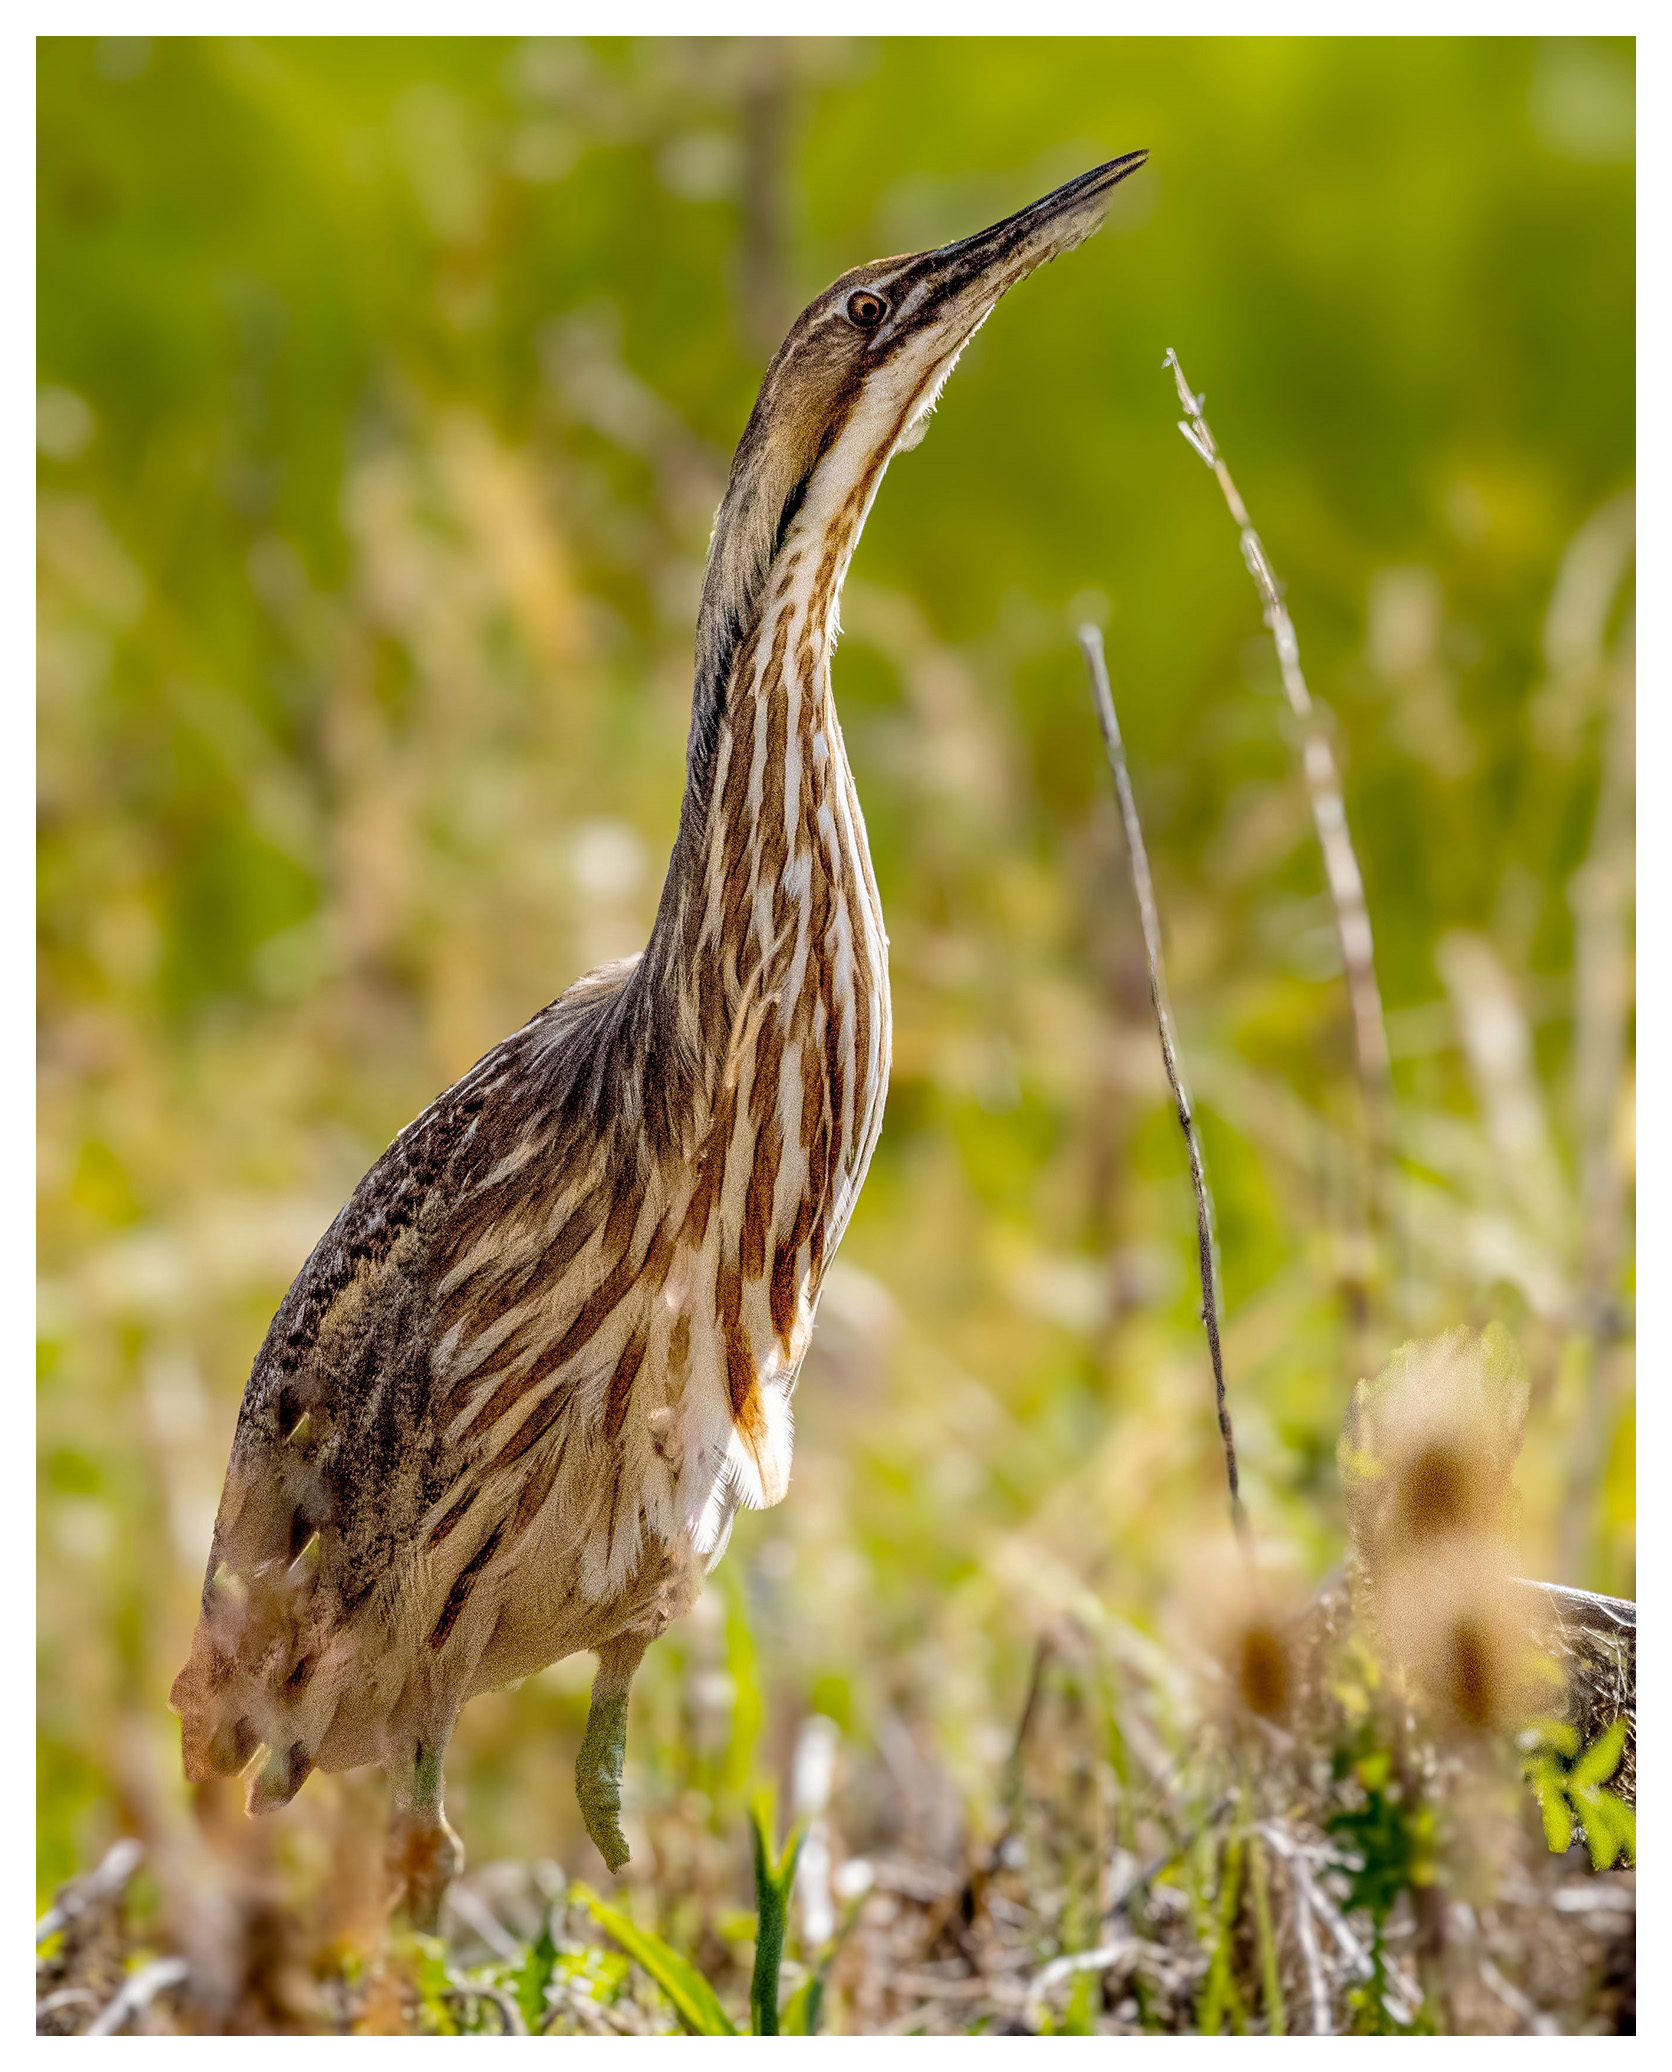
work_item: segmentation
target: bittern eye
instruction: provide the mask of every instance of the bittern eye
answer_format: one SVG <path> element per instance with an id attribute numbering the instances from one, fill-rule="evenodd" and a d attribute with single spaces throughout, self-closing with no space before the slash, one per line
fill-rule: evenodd
<path id="1" fill-rule="evenodd" d="M 853 293 L 847 304 L 847 316 L 856 327 L 866 330 L 875 328 L 888 313 L 888 305 L 882 297 L 871 291 L 863 290 Z"/>

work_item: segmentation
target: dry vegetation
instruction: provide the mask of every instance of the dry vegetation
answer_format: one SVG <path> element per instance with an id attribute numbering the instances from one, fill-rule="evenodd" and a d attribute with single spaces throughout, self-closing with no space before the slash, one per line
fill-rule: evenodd
<path id="1" fill-rule="evenodd" d="M 1444 1691 L 1436 1714 L 1407 1710 L 1334 1584 L 1283 1621 L 1252 1599 L 1220 1627 L 1220 1654 L 1180 1659 L 1116 1619 L 1064 1617 L 1040 1643 L 1000 1797 L 972 1833 L 953 1785 L 904 1734 L 874 1755 L 844 1748 L 828 1720 L 806 1722 L 793 1764 L 804 1827 L 784 1996 L 818 1979 L 821 2027 L 847 2033 L 1400 2033 L 1613 2033 L 1635 2027 L 1635 1876 L 1594 1866 L 1583 1839 L 1553 1853 L 1505 1736 L 1465 1729 Z M 448 1900 L 443 1940 L 389 1939 L 381 1926 L 376 1796 L 339 1786 L 326 1820 L 333 1860 L 308 1879 L 258 1845 L 225 1788 L 200 1800 L 191 1838 L 155 1868 L 166 1885 L 163 1937 L 123 1916 L 123 1888 L 139 1850 L 71 1892 L 55 1954 L 42 1971 L 41 2027 L 65 2034 L 130 2022 L 138 2032 L 667 2033 L 682 2026 L 675 2002 L 622 1953 L 554 1862 L 497 1862 L 469 1874 Z M 754 1920 L 735 1905 L 743 1887 L 740 1837 L 717 1838 L 701 1804 L 663 1806 L 643 1822 L 657 1872 L 636 1889 L 745 2029 Z M 1634 1681 L 1630 1642 L 1611 1653 L 1617 1683 Z"/>

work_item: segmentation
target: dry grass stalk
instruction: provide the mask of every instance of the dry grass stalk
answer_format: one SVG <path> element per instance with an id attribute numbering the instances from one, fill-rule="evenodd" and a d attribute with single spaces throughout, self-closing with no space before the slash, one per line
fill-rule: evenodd
<path id="1" fill-rule="evenodd" d="M 1300 1873 L 1291 1859 L 1288 1868 L 1293 1893 L 1296 1937 L 1306 1973 L 1312 2014 L 1312 2033 L 1318 2037 L 1333 2034 L 1329 1994 L 1319 1950 L 1314 1920 Z"/>
<path id="2" fill-rule="evenodd" d="M 96 1869 L 61 1887 L 50 1910 L 36 1923 L 36 1949 L 58 1937 L 57 1947 L 37 1960 L 37 2033 L 52 2035 L 84 2034 L 120 1999 L 127 1973 L 124 1905 L 127 1889 L 144 1856 L 143 1848 L 130 1837 L 114 1843 Z"/>
<path id="3" fill-rule="evenodd" d="M 1296 1838 L 1277 1822 L 1261 1822 L 1259 1832 L 1288 1866 L 1294 1882 L 1298 1911 L 1309 1911 L 1328 1931 L 1348 1973 L 1358 1981 L 1369 1981 L 1376 1973 L 1373 1959 L 1322 1887 Z M 1384 1984 L 1384 1997 L 1389 2013 L 1404 2027 L 1414 2022 L 1417 2008 L 1399 1983 L 1390 1978 Z"/>
<path id="4" fill-rule="evenodd" d="M 113 1844 L 94 1871 L 63 1886 L 50 1909 L 36 1923 L 36 1947 L 54 1935 L 61 1933 L 82 1916 L 118 1901 L 145 1857 L 142 1845 L 131 1837 L 124 1837 Z"/>
<path id="5" fill-rule="evenodd" d="M 1373 1169 L 1378 1179 L 1394 1148 L 1395 1107 L 1390 1057 L 1363 881 L 1347 825 L 1341 784 L 1333 752 L 1321 727 L 1300 665 L 1297 637 L 1273 568 L 1202 413 L 1204 398 L 1191 393 L 1174 350 L 1168 350 L 1164 364 L 1171 368 L 1186 419 L 1178 428 L 1215 475 L 1240 536 L 1243 557 L 1260 593 L 1265 623 L 1273 636 L 1286 698 L 1303 731 L 1303 766 L 1334 914 L 1351 1010 L 1357 1064 L 1372 1142 Z"/>
<path id="6" fill-rule="evenodd" d="M 1137 1647 L 1119 1622 L 1055 1624 L 1031 1686 L 1007 1797 L 1012 1848 L 912 1837 L 908 1791 L 885 1813 L 860 1751 L 833 1782 L 829 1809 L 839 1946 L 818 1959 L 803 1926 L 801 1959 L 826 1971 L 825 2028 L 834 2033 L 1194 2032 L 1215 1963 L 1220 2024 L 1246 2034 L 1412 2025 L 1423 1997 L 1412 1892 L 1376 1944 L 1377 1924 L 1345 1888 L 1335 1815 L 1356 1799 L 1330 1757 L 1351 1743 L 1367 1695 L 1347 1642 L 1347 1589 L 1339 1583 L 1319 1598 L 1312 1645 L 1296 1656 L 1289 1733 L 1229 1733 L 1216 1705 L 1189 1702 L 1190 1679 L 1160 1646 Z M 274 2013 L 293 1990 L 272 1986 L 235 2017 L 200 1959 L 118 1905 L 120 1888 L 92 1909 L 85 1879 L 58 1905 L 65 1940 L 100 1911 L 99 1948 L 52 1975 L 37 2018 L 58 2033 L 83 2033 L 102 2015 L 143 2033 L 404 2033 L 654 2035 L 672 2030 L 671 2008 L 643 1969 L 600 1970 L 599 1931 L 554 1864 L 502 1864 L 469 1873 L 470 1900 L 444 1914 L 444 1941 L 352 1955 L 321 1912 L 307 1961 L 315 1991 L 281 2026 Z M 1511 1816 L 1487 1853 L 1500 1866 L 1491 1903 L 1475 1914 L 1451 1884 L 1453 2028 L 1492 2035 L 1510 2027 L 1609 2032 L 1632 2024 L 1634 1876 L 1578 1878 L 1533 1825 Z M 679 1875 L 710 1844 L 707 1811 L 685 1796 L 656 1815 L 663 1914 L 730 2007 L 739 2008 L 746 1978 L 723 1924 L 731 1889 L 724 1874 Z M 1481 1776 L 1475 1753 L 1449 1736 L 1415 1745 L 1410 1756 L 1434 1805 L 1456 1804 Z M 1107 1730 L 1133 1761 L 1118 1779 L 1118 1842 L 1108 1832 L 1082 1762 L 1088 1731 L 1107 1704 Z M 145 1974 L 157 1957 L 190 1970 L 143 2007 L 116 1999 L 133 1980 L 168 1986 L 171 1972 Z M 528 1982 L 543 1929 L 556 1964 L 537 1993 Z M 1486 1792 L 1470 1835 L 1508 1811 Z M 179 1877 L 178 1859 L 157 1858 L 159 1879 Z M 1456 1831 L 1435 1863 L 1455 1868 Z"/>
<path id="7" fill-rule="evenodd" d="M 1165 978 L 1159 919 L 1145 845 L 1111 692 L 1100 630 L 1088 624 L 1080 628 L 1079 641 L 1086 660 L 1099 721 L 1116 787 L 1146 950 L 1151 997 L 1164 1065 L 1186 1144 L 1196 1207 L 1202 1320 L 1207 1335 L 1214 1379 L 1217 1420 L 1222 1442 L 1233 1525 L 1246 1552 L 1250 1549 L 1249 1528 L 1239 1489 L 1238 1466 L 1224 1375 L 1211 1200 L 1197 1130 L 1179 1065 Z"/>
<path id="8" fill-rule="evenodd" d="M 84 2032 L 88 2036 L 119 2035 L 130 2020 L 150 2005 L 159 1995 L 180 1984 L 188 1977 L 188 1966 L 177 1957 L 154 1960 L 128 1975 L 121 1989 Z"/>

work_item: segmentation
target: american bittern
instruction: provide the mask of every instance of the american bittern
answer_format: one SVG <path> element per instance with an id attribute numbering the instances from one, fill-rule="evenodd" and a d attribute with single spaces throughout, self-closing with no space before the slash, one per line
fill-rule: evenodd
<path id="1" fill-rule="evenodd" d="M 393 1784 L 392 1856 L 414 1917 L 431 1922 L 460 1852 L 442 1811 L 442 1755 L 465 1701 L 580 1650 L 599 1656 L 576 1788 L 588 1829 L 612 1870 L 627 1859 L 618 1819 L 629 1682 L 649 1642 L 689 1606 L 742 1504 L 775 1505 L 790 1476 L 792 1395 L 826 1268 L 847 1223 L 879 1132 L 891 1050 L 886 938 L 861 815 L 828 685 L 840 586 L 889 458 L 914 444 L 963 346 L 1010 286 L 1099 227 L 1114 185 L 1144 160 L 1136 152 L 1091 171 L 987 231 L 937 250 L 849 271 L 800 315 L 767 371 L 717 516 L 701 598 L 686 793 L 654 929 L 643 955 L 588 974 L 431 1104 L 370 1170 L 295 1280 L 255 1361 L 238 1420 L 191 1656 L 173 1688 L 189 1779 L 245 1770 L 252 1813 L 287 1803 L 313 1770 L 383 1763 Z"/>

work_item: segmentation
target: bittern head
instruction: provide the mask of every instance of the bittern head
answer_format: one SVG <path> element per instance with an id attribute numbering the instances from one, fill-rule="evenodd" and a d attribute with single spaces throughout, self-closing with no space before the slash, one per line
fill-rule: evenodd
<path id="1" fill-rule="evenodd" d="M 815 530 L 849 552 L 890 457 L 918 443 L 936 399 L 966 343 L 1004 294 L 1037 267 L 1079 244 L 1103 223 L 1114 186 L 1144 163 L 1148 152 L 1136 151 L 1089 171 L 986 230 L 929 252 L 880 260 L 845 273 L 800 314 L 772 360 L 736 455 L 717 521 L 705 580 L 698 644 L 698 688 L 721 694 L 731 653 L 758 600 L 767 569 L 797 527 Z"/>

